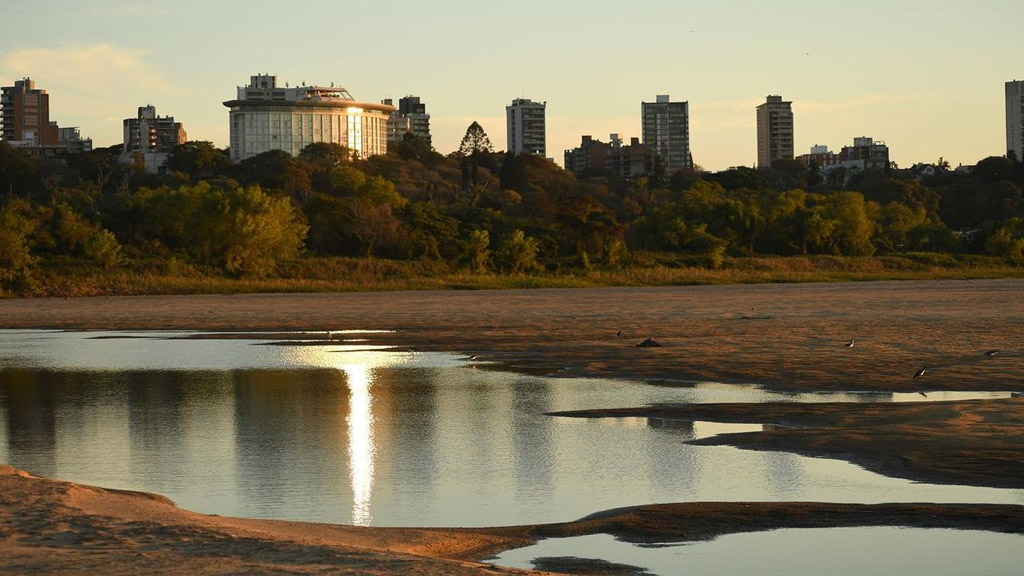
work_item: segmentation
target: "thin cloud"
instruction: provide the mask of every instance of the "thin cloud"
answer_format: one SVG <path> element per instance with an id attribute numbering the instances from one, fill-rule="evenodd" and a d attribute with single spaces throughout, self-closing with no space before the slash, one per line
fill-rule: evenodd
<path id="1" fill-rule="evenodd" d="M 905 94 L 867 94 L 843 100 L 821 101 L 810 100 L 806 101 L 794 101 L 793 106 L 803 112 L 815 113 L 836 112 L 849 112 L 855 109 L 880 105 L 887 105 L 918 101 L 926 97 L 924 95 L 909 93 Z"/>
<path id="2" fill-rule="evenodd" d="M 50 94 L 51 119 L 64 126 L 79 126 L 84 136 L 93 138 L 99 146 L 119 142 L 121 138 L 120 120 L 110 123 L 109 118 L 120 119 L 134 116 L 138 107 L 150 103 L 171 105 L 183 91 L 163 75 L 156 66 L 147 60 L 148 51 L 122 47 L 112 44 L 70 47 L 22 49 L 0 56 L 0 76 L 7 79 L 29 77 Z"/>

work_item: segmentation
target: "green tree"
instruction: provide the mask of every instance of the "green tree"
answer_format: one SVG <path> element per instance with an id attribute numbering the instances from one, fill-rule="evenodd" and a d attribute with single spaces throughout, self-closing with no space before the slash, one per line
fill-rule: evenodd
<path id="1" fill-rule="evenodd" d="M 242 161 L 237 167 L 239 178 L 244 185 L 258 185 L 261 189 L 271 191 L 280 191 L 288 195 L 301 205 L 305 205 L 308 201 L 312 190 L 311 179 L 311 169 L 308 164 L 281 150 L 272 150 L 257 155 Z"/>
<path id="2" fill-rule="evenodd" d="M 925 209 L 920 206 L 913 208 L 901 203 L 893 201 L 881 208 L 878 224 L 879 228 L 876 242 L 883 251 L 893 252 L 905 249 L 910 231 L 929 222 Z"/>
<path id="3" fill-rule="evenodd" d="M 182 172 L 189 175 L 194 179 L 215 177 L 226 173 L 231 168 L 231 161 L 226 151 L 218 149 L 209 141 L 189 141 L 176 147 L 164 165 L 169 172 L 173 171 Z"/>
<path id="4" fill-rule="evenodd" d="M 31 207 L 23 200 L 11 200 L 0 209 L 0 292 L 30 287 L 33 282 L 32 271 L 35 260 L 30 250 L 30 237 L 37 225 L 31 217 Z"/>
<path id="5" fill-rule="evenodd" d="M 1004 225 L 988 236 L 985 242 L 985 249 L 988 254 L 1007 258 L 1020 259 L 1024 256 L 1024 219 L 1014 218 L 1007 221 Z"/>
<path id="6" fill-rule="evenodd" d="M 314 170 L 321 171 L 329 171 L 333 168 L 340 165 L 350 163 L 353 158 L 353 152 L 348 148 L 338 143 L 318 142 L 307 145 L 301 150 L 298 157 L 301 160 L 308 163 Z"/>
<path id="7" fill-rule="evenodd" d="M 365 173 L 353 166 L 346 165 L 336 167 L 331 170 L 329 180 L 334 192 L 343 195 L 355 195 L 356 191 L 367 182 L 367 177 Z"/>
<path id="8" fill-rule="evenodd" d="M 501 243 L 495 255 L 496 262 L 502 269 L 513 274 L 533 271 L 538 267 L 537 258 L 539 250 L 539 245 L 535 239 L 527 237 L 523 231 L 517 229 Z"/>
<path id="9" fill-rule="evenodd" d="M 0 196 L 13 196 L 26 197 L 41 190 L 42 186 L 38 162 L 30 157 L 25 151 L 11 146 L 6 142 L 0 140 Z"/>
<path id="10" fill-rule="evenodd" d="M 361 184 L 356 190 L 356 196 L 365 200 L 374 205 L 386 205 L 393 209 L 400 209 L 406 204 L 407 200 L 398 193 L 393 183 L 379 176 L 373 176 Z"/>
<path id="11" fill-rule="evenodd" d="M 824 195 L 823 200 L 814 207 L 813 234 L 814 242 L 820 252 L 843 255 L 864 256 L 871 255 L 874 251 L 872 240 L 875 226 L 868 216 L 868 206 L 861 194 L 854 192 L 841 192 Z"/>
<path id="12" fill-rule="evenodd" d="M 468 128 L 463 138 L 460 143 L 458 154 L 464 157 L 477 155 L 483 153 L 489 153 L 493 152 L 493 147 L 486 133 L 482 127 L 478 122 L 474 121 Z"/>
<path id="13" fill-rule="evenodd" d="M 471 231 L 465 242 L 464 251 L 464 257 L 471 270 L 479 273 L 486 272 L 491 254 L 489 249 L 490 243 L 490 236 L 487 230 L 480 229 Z"/>
<path id="14" fill-rule="evenodd" d="M 464 193 L 468 195 L 470 205 L 475 207 L 483 190 L 479 173 L 481 161 L 483 157 L 493 152 L 492 146 L 488 137 L 482 127 L 475 120 L 467 129 L 456 154 L 460 160 L 462 176 L 462 188 Z"/>
<path id="15" fill-rule="evenodd" d="M 203 262 L 218 265 L 228 272 L 242 276 L 264 276 L 272 272 L 279 261 L 297 257 L 308 228 L 287 198 L 267 196 L 257 185 L 230 191 L 209 191 L 195 215 L 196 220 L 186 231 L 186 237 L 192 252 Z"/>
<path id="16" fill-rule="evenodd" d="M 141 190 L 132 210 L 145 223 L 143 239 L 148 237 L 173 250 L 184 252 L 200 263 L 217 266 L 229 273 L 241 276 L 264 276 L 272 272 L 279 261 L 298 257 L 308 228 L 302 217 L 287 198 L 268 195 L 257 186 L 227 190 L 217 189 L 203 182 L 194 186 L 183 186 L 175 189 Z"/>
<path id="17" fill-rule="evenodd" d="M 443 213 L 436 204 L 423 202 L 409 204 L 402 214 L 402 218 L 404 234 L 403 241 L 406 257 L 431 261 L 454 260 L 459 256 L 459 221 Z"/>

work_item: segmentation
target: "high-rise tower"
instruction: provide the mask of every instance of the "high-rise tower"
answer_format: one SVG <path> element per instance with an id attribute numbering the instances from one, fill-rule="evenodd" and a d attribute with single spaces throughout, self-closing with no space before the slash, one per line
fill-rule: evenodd
<path id="1" fill-rule="evenodd" d="M 22 80 L 16 81 L 13 86 L 3 87 L 0 92 L 0 111 L 2 111 L 2 140 L 16 142 L 26 146 L 57 146 L 59 142 L 59 127 L 49 119 L 49 96 L 45 90 L 37 89 L 33 81 L 27 77 Z"/>
<path id="2" fill-rule="evenodd" d="M 758 168 L 770 168 L 776 160 L 794 160 L 794 131 L 791 101 L 783 101 L 781 96 L 767 96 L 766 102 L 757 107 L 757 140 Z"/>
<path id="3" fill-rule="evenodd" d="M 689 139 L 689 121 L 688 102 L 670 102 L 670 95 L 658 95 L 655 102 L 642 102 L 642 142 L 653 149 L 665 168 L 667 173 L 671 174 L 683 168 L 692 168 L 693 165 Z"/>
<path id="4" fill-rule="evenodd" d="M 1013 151 L 1018 161 L 1024 161 L 1024 81 L 1013 80 L 1005 83 L 1006 123 L 1007 152 Z"/>
<path id="5" fill-rule="evenodd" d="M 516 154 L 523 153 L 536 154 L 542 156 L 546 156 L 546 135 L 545 116 L 546 102 L 539 103 L 526 99 L 514 99 L 511 105 L 506 107 L 507 125 L 507 152 Z"/>

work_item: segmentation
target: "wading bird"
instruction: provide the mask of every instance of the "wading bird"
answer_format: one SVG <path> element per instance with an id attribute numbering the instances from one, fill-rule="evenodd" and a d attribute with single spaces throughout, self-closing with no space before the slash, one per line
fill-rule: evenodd
<path id="1" fill-rule="evenodd" d="M 926 372 L 927 366 L 921 368 L 915 373 L 913 377 L 914 379 L 918 379 L 924 376 L 925 372 Z"/>
<path id="2" fill-rule="evenodd" d="M 844 345 L 845 347 L 850 348 L 854 347 L 855 341 L 854 339 L 850 339 L 852 340 L 845 344 Z"/>

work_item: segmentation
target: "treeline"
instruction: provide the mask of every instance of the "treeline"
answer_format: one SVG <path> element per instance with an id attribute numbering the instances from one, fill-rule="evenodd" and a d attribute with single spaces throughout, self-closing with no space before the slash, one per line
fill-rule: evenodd
<path id="1" fill-rule="evenodd" d="M 351 257 L 418 261 L 440 274 L 456 271 L 521 273 L 668 264 L 717 267 L 728 257 L 763 255 L 889 255 L 910 252 L 989 254 L 1019 263 L 1024 257 L 1024 166 L 1002 157 L 985 158 L 969 174 L 943 173 L 920 180 L 897 168 L 847 177 L 842 185 L 796 163 L 782 163 L 770 170 L 736 168 L 716 173 L 686 171 L 627 180 L 596 172 L 578 179 L 544 158 L 493 152 L 484 132 L 474 122 L 457 152 L 442 157 L 412 135 L 390 153 L 361 160 L 339 145 L 314 143 L 296 157 L 275 150 L 233 165 L 225 152 L 205 142 L 187 142 L 170 155 L 166 175 L 147 174 L 141 167 L 118 163 L 119 146 L 53 161 L 36 160 L 0 141 L 0 289 L 31 291 L 34 269 L 42 263 L 88 264 L 104 269 L 159 262 L 166 270 L 194 267 L 231 276 L 266 277 L 283 263 L 307 257 Z"/>

